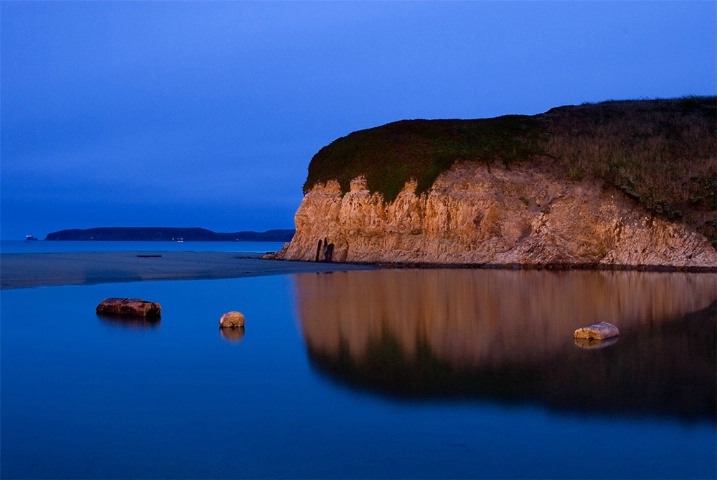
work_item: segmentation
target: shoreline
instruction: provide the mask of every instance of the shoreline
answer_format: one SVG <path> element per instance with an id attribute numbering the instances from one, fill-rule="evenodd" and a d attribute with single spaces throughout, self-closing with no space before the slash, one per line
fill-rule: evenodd
<path id="1" fill-rule="evenodd" d="M 51 286 L 167 280 L 189 280 L 239 278 L 257 276 L 359 270 L 388 269 L 486 269 L 568 271 L 572 270 L 707 273 L 717 273 L 717 267 L 703 267 L 639 266 L 588 264 L 538 264 L 532 265 L 510 264 L 457 264 L 390 262 L 358 263 L 320 262 L 264 258 L 260 253 L 220 252 L 153 251 L 111 252 L 14 253 L 0 255 L 0 290 Z"/>
<path id="2" fill-rule="evenodd" d="M 414 269 L 437 269 L 441 268 L 464 269 L 507 270 L 531 270 L 564 271 L 584 270 L 591 271 L 628 271 L 670 273 L 717 273 L 717 267 L 685 266 L 653 265 L 632 265 L 585 263 L 555 263 L 533 264 L 519 264 L 515 263 L 501 264 L 437 263 L 388 262 L 378 262 L 370 264 L 377 268 Z"/>
<path id="3" fill-rule="evenodd" d="M 201 280 L 304 273 L 316 273 L 351 270 L 369 270 L 376 267 L 366 264 L 319 263 L 296 261 L 274 261 L 260 258 L 261 254 L 253 253 L 229 252 L 145 251 L 117 252 L 12 253 L 0 255 L 0 290 L 54 286 L 165 280 Z"/>

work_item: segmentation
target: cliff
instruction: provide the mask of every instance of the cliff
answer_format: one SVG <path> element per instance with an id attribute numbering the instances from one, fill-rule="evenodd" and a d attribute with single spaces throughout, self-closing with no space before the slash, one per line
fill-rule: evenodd
<path id="1" fill-rule="evenodd" d="M 491 121 L 436 121 L 434 132 L 431 121 L 401 122 L 358 133 L 359 140 L 345 137 L 324 148 L 313 158 L 302 202 L 295 216 L 296 233 L 290 244 L 277 256 L 284 259 L 313 260 L 324 255 L 323 241 L 333 245 L 332 260 L 343 262 L 386 262 L 490 265 L 715 268 L 717 256 L 714 246 L 716 162 L 714 132 L 714 99 L 699 100 L 696 107 L 684 100 L 633 102 L 566 108 L 534 117 L 507 117 Z M 582 150 L 600 149 L 586 157 Z M 591 130 L 574 132 L 569 125 Z M 392 193 L 397 180 L 403 187 Z"/>

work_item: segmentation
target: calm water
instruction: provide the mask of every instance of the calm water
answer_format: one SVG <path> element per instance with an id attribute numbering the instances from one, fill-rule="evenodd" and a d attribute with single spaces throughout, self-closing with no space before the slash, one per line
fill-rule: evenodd
<path id="1" fill-rule="evenodd" d="M 31 241 L 24 241 L 2 240 L 0 244 L 0 253 L 45 253 L 78 252 L 131 251 L 184 251 L 207 252 L 249 252 L 262 253 L 279 251 L 283 245 L 283 242 L 181 242 L 159 241 Z"/>
<path id="2" fill-rule="evenodd" d="M 35 288 L 1 291 L 2 298 L 2 478 L 353 478 L 715 478 L 715 305 L 717 290 L 715 275 L 611 272 L 533 272 L 454 270 L 386 270 L 217 280 L 156 282 Z M 162 321 L 151 323 L 97 317 L 95 305 L 109 296 L 141 297 L 162 303 Z M 602 349 L 573 344 L 573 329 L 598 320 L 610 321 L 622 329 L 618 342 Z M 245 335 L 229 339 L 217 329 L 219 315 L 235 308 L 247 315 Z"/>

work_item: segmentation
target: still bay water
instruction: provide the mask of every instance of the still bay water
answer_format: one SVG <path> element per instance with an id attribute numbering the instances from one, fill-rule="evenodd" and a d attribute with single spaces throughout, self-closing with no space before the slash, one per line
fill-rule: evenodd
<path id="1" fill-rule="evenodd" d="M 378 270 L 211 280 L 124 283 L 3 290 L 2 295 L 1 478 L 715 478 L 715 306 L 717 287 L 715 274 L 623 272 L 557 272 L 477 270 Z M 96 316 L 94 308 L 105 297 L 138 297 L 162 303 L 162 320 L 154 323 Z M 618 342 L 601 349 L 573 343 L 573 329 L 604 319 L 622 330 Z M 228 335 L 218 330 L 218 316 L 231 309 L 244 312 L 248 323 L 243 334 Z"/>
<path id="2" fill-rule="evenodd" d="M 134 251 L 183 251 L 206 252 L 243 252 L 262 253 L 279 251 L 283 245 L 283 242 L 204 242 L 148 241 L 46 241 L 42 240 L 31 241 L 1 240 L 0 245 L 0 254 L 29 253 L 95 252 Z"/>

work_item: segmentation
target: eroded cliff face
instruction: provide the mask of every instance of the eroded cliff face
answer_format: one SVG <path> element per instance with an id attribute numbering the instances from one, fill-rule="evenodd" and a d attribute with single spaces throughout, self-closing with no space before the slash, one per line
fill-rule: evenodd
<path id="1" fill-rule="evenodd" d="M 717 253 L 705 237 L 681 224 L 667 221 L 646 211 L 621 192 L 597 180 L 571 182 L 552 173 L 549 168 L 538 163 L 507 169 L 503 167 L 467 162 L 457 164 L 439 176 L 428 193 L 416 195 L 414 183 L 408 182 L 394 202 L 384 203 L 382 195 L 370 193 L 363 178 L 353 179 L 350 191 L 342 196 L 338 183 L 331 181 L 316 186 L 306 194 L 295 216 L 296 234 L 280 256 L 291 260 L 316 260 L 318 244 L 325 239 L 333 245 L 333 262 L 392 262 L 458 264 L 518 264 L 529 266 L 556 264 L 587 264 L 633 266 L 710 267 L 717 265 Z"/>

